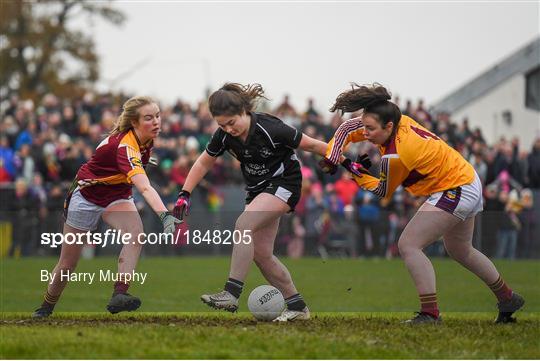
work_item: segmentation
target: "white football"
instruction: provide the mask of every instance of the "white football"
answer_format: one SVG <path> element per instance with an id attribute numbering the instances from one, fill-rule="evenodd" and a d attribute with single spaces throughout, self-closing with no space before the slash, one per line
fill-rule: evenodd
<path id="1" fill-rule="evenodd" d="M 283 296 L 277 288 L 269 285 L 261 285 L 254 289 L 250 294 L 248 300 L 248 307 L 250 311 L 257 320 L 266 321 L 271 321 L 281 314 L 285 306 L 285 301 Z"/>

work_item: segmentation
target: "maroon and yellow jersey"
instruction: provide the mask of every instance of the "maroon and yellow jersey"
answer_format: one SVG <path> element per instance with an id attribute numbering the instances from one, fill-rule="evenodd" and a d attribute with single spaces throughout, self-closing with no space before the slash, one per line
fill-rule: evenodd
<path id="1" fill-rule="evenodd" d="M 400 184 L 409 192 L 416 196 L 425 196 L 442 191 L 455 188 L 462 185 L 471 183 L 474 179 L 474 168 L 455 150 L 449 146 L 442 140 L 408 116 L 402 116 L 397 130 L 387 143 L 378 147 L 381 153 L 380 177 L 378 178 L 367 175 L 353 176 L 358 185 L 367 190 L 371 191 L 380 197 L 385 198 L 390 196 Z M 337 164 L 345 147 L 351 142 L 357 142 L 365 140 L 364 127 L 359 116 L 343 123 L 338 129 L 328 145 L 326 157 L 333 163 Z"/>
<path id="2" fill-rule="evenodd" d="M 106 138 L 100 143 L 91 159 L 86 163 L 82 165 L 78 172 L 76 177 L 78 186 L 84 198 L 93 203 L 102 207 L 105 207 L 114 201 L 121 199 L 129 199 L 132 194 L 132 184 L 131 177 L 137 174 L 145 174 L 144 166 L 148 163 L 152 146 L 152 142 L 145 146 L 140 144 L 133 130 L 132 129 L 124 132 L 112 134 Z"/>

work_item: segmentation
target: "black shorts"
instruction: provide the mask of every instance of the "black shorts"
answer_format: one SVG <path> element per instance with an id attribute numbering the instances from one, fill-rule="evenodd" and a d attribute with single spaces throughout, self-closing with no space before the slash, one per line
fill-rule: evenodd
<path id="1" fill-rule="evenodd" d="M 301 195 L 301 181 L 292 181 L 294 182 L 283 180 L 273 180 L 268 182 L 267 186 L 263 189 L 258 191 L 248 191 L 246 199 L 246 204 L 250 204 L 253 199 L 257 196 L 262 193 L 266 193 L 271 194 L 277 197 L 287 203 L 290 207 L 290 212 L 293 212 L 300 199 Z"/>

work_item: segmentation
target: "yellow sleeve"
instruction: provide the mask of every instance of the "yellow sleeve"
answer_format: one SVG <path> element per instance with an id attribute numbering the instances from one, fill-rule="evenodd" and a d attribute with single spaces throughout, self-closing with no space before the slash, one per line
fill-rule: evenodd
<path id="1" fill-rule="evenodd" d="M 121 173 L 126 175 L 128 183 L 131 183 L 131 178 L 137 174 L 146 174 L 143 165 L 139 146 L 132 132 L 129 132 L 122 138 L 118 147 L 116 156 L 118 168 Z"/>
<path id="2" fill-rule="evenodd" d="M 326 158 L 335 164 L 338 164 L 343 151 L 350 142 L 358 142 L 366 140 L 364 133 L 364 127 L 360 117 L 348 120 L 339 126 L 335 134 L 328 144 L 326 154 Z"/>
<path id="3" fill-rule="evenodd" d="M 380 168 L 380 177 L 378 178 L 368 175 L 357 176 L 353 174 L 353 178 L 360 187 L 373 193 L 381 198 L 387 198 L 391 197 L 396 188 L 406 179 L 409 174 L 409 171 L 397 154 L 391 154 L 382 156 Z"/>

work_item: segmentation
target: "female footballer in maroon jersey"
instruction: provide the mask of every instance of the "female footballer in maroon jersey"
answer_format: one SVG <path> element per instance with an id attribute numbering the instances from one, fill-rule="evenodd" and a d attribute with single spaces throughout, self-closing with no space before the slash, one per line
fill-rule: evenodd
<path id="1" fill-rule="evenodd" d="M 70 233 L 75 235 L 96 230 L 100 217 L 108 224 L 124 233 L 130 233 L 132 242 L 123 245 L 118 261 L 118 280 L 114 285 L 113 295 L 106 308 L 112 313 L 137 310 L 141 303 L 140 299 L 127 293 L 129 282 L 122 276 L 134 272 L 143 245 L 137 241 L 139 234 L 143 233 L 143 225 L 132 198 L 132 185 L 134 185 L 152 208 L 159 216 L 163 224 L 165 233 L 174 233 L 175 225 L 181 222 L 169 213 L 155 189 L 151 186 L 144 169 L 149 160 L 153 142 L 160 132 L 161 122 L 159 106 L 150 98 L 138 96 L 127 100 L 115 126 L 110 135 L 99 144 L 92 158 L 79 169 L 65 203 L 65 214 L 64 235 Z M 52 273 L 52 279 L 48 286 L 44 302 L 34 313 L 33 317 L 48 317 L 53 311 L 54 307 L 67 283 L 66 277 L 60 277 L 74 271 L 81 254 L 83 244 L 71 244 L 63 243 L 59 260 Z"/>

